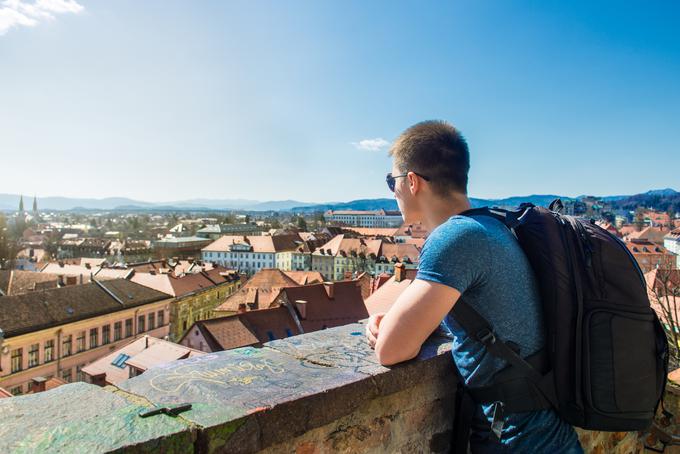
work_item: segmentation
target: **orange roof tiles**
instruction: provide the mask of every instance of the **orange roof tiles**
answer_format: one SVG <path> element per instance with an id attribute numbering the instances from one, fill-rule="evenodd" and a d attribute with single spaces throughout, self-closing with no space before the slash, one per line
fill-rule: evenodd
<path id="1" fill-rule="evenodd" d="M 106 356 L 97 360 L 83 368 L 83 372 L 92 377 L 105 375 L 105 383 L 114 385 L 129 378 L 130 373 L 128 364 L 139 358 L 136 365 L 144 371 L 153 366 L 192 356 L 203 355 L 203 352 L 153 337 L 145 335 L 110 353 Z M 130 358 L 124 362 L 124 367 L 118 367 L 112 364 L 122 353 Z"/>
<path id="2" fill-rule="evenodd" d="M 325 280 L 323 276 L 320 272 L 316 271 L 284 271 L 285 274 L 292 279 L 299 285 L 304 285 L 313 283 L 317 282 L 320 283 Z"/>
<path id="3" fill-rule="evenodd" d="M 282 289 L 280 299 L 293 304 L 298 300 L 306 301 L 306 316 L 300 320 L 305 332 L 316 331 L 324 328 L 344 325 L 369 317 L 362 295 L 360 282 L 353 280 L 335 282 L 328 284 L 318 284 Z M 332 297 L 328 294 L 332 292 Z"/>
<path id="4" fill-rule="evenodd" d="M 288 235 L 266 236 L 238 236 L 230 235 L 222 236 L 217 240 L 203 248 L 202 251 L 228 251 L 231 244 L 247 244 L 252 246 L 253 252 L 260 253 L 274 253 L 294 250 L 304 242 L 298 234 L 286 234 Z"/>
<path id="5" fill-rule="evenodd" d="M 376 236 L 391 237 L 395 236 L 398 230 L 397 228 L 384 228 L 362 227 L 344 227 L 343 230 L 349 231 L 364 236 Z"/>
<path id="6" fill-rule="evenodd" d="M 212 351 L 227 350 L 246 346 L 259 345 L 275 338 L 283 338 L 293 335 L 301 334 L 287 307 L 278 307 L 269 309 L 257 310 L 196 322 L 191 329 L 199 329 L 208 343 Z"/>
<path id="7" fill-rule="evenodd" d="M 272 303 L 278 295 L 281 289 L 287 287 L 294 287 L 299 285 L 297 281 L 280 269 L 273 268 L 271 269 L 263 269 L 256 273 L 237 291 L 231 295 L 219 306 L 214 310 L 222 312 L 238 312 L 240 307 L 248 310 L 269 308 Z"/>
<path id="8" fill-rule="evenodd" d="M 177 276 L 169 274 L 136 273 L 129 279 L 136 283 L 176 297 L 214 287 L 227 282 L 238 277 L 235 273 L 232 278 L 226 275 L 231 270 L 218 266 L 209 270 Z"/>

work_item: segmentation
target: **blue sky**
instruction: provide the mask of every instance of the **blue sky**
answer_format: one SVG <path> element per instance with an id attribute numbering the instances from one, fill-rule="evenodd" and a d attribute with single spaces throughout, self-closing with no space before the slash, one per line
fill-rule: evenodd
<path id="1" fill-rule="evenodd" d="M 273 1 L 132 1 L 42 0 L 27 2 L 0 0 L 0 192 L 81 197 L 123 196 L 152 202 L 199 198 L 292 199 L 315 202 L 391 196 L 383 181 L 391 165 L 384 146 L 412 123 L 433 118 L 449 120 L 465 133 L 471 150 L 470 196 L 483 197 L 554 193 L 563 195 L 635 193 L 668 186 L 680 189 L 680 32 L 680 6 L 675 2 L 645 2 L 457 1 L 453 2 Z"/>

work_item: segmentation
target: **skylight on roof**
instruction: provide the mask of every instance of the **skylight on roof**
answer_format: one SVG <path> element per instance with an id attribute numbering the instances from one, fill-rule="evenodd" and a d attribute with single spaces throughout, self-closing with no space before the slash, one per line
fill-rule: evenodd
<path id="1" fill-rule="evenodd" d="M 129 355 L 122 353 L 121 352 L 114 360 L 111 364 L 117 367 L 122 369 L 125 368 L 126 364 L 125 363 L 130 357 Z"/>

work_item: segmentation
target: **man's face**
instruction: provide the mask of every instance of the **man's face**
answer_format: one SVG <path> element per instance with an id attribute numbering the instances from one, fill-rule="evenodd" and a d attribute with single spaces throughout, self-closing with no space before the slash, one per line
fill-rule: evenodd
<path id="1" fill-rule="evenodd" d="M 395 179 L 395 186 L 394 195 L 403 219 L 405 223 L 410 224 L 420 222 L 418 218 L 417 200 L 410 190 L 410 185 L 408 177 L 400 177 Z M 393 161 L 392 170 L 392 176 L 402 175 L 405 172 L 399 169 Z"/>

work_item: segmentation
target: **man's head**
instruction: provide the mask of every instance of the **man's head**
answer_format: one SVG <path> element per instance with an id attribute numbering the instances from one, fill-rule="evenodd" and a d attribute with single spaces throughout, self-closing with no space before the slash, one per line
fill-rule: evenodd
<path id="1" fill-rule="evenodd" d="M 409 223 L 421 221 L 423 210 L 427 210 L 433 200 L 440 201 L 467 195 L 469 163 L 469 155 L 467 143 L 458 130 L 445 121 L 426 121 L 411 126 L 396 139 L 389 152 L 393 159 L 392 174 L 396 178 L 394 182 L 396 198 L 405 221 Z"/>

